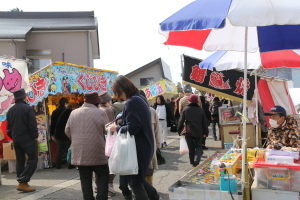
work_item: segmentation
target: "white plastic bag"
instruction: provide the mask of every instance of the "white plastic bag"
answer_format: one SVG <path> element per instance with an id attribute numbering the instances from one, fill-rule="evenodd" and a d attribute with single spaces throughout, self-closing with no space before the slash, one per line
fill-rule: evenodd
<path id="1" fill-rule="evenodd" d="M 118 132 L 111 133 L 111 132 L 108 128 L 107 132 L 108 131 L 106 138 L 105 151 L 105 155 L 108 157 L 110 157 L 111 153 L 112 150 L 116 139 L 117 133 Z"/>
<path id="2" fill-rule="evenodd" d="M 180 154 L 185 154 L 189 153 L 189 151 L 185 137 L 186 136 L 180 136 Z"/>
<path id="3" fill-rule="evenodd" d="M 119 133 L 117 134 L 115 142 L 110 156 L 108 161 L 109 163 L 110 174 L 131 175 L 139 174 L 138 173 L 138 166 L 136 149 L 136 145 L 134 136 L 130 136 L 129 132 L 126 133 L 128 134 L 121 134 L 119 130 Z"/>

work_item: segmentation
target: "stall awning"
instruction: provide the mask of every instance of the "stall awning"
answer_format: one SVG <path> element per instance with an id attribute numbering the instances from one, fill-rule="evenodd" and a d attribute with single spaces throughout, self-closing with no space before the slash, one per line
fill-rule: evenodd
<path id="1" fill-rule="evenodd" d="M 199 64 L 201 60 L 194 58 L 183 55 L 184 60 L 183 81 L 184 85 L 188 83 L 193 87 L 197 89 L 205 91 L 210 93 L 237 101 L 242 102 L 243 100 L 243 82 L 244 78 L 243 71 L 234 70 L 220 71 L 213 71 L 206 69 L 200 69 Z M 248 83 L 247 100 L 251 101 L 254 93 L 255 87 L 255 77 L 248 74 Z M 259 80 L 259 77 L 256 78 Z"/>
<path id="2" fill-rule="evenodd" d="M 42 100 L 50 95 L 54 95 L 58 93 L 64 94 L 77 93 L 97 92 L 99 93 L 105 91 L 112 94 L 112 85 L 114 80 L 117 76 L 118 72 L 114 71 L 99 69 L 77 65 L 68 63 L 60 62 L 54 62 L 48 66 L 36 72 L 29 77 L 31 92 L 28 93 L 28 100 L 31 105 L 35 105 Z"/>
<path id="3" fill-rule="evenodd" d="M 163 79 L 163 80 L 158 81 L 146 87 L 145 87 L 141 89 L 145 92 L 147 100 L 150 100 L 154 98 L 159 95 L 168 94 L 177 94 L 177 86 L 173 83 L 167 80 Z"/>

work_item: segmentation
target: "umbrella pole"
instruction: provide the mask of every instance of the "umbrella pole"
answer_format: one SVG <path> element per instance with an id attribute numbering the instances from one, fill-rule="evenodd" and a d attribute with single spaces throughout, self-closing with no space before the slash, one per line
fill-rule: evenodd
<path id="1" fill-rule="evenodd" d="M 246 135 L 246 121 L 245 116 L 247 116 L 246 112 L 247 102 L 247 51 L 248 27 L 245 27 L 245 41 L 244 60 L 244 81 L 243 88 L 244 86 L 243 94 L 244 92 L 243 99 L 243 115 L 242 120 L 243 124 L 242 147 L 242 183 L 243 199 L 246 200 L 250 200 L 249 179 L 248 170 L 248 166 L 246 160 L 247 160 Z"/>
<path id="2" fill-rule="evenodd" d="M 258 94 L 257 79 L 257 70 L 255 70 L 255 106 L 256 104 L 255 109 L 256 109 L 255 111 L 256 115 L 255 113 L 256 125 L 256 146 L 258 147 L 260 145 L 259 142 L 260 137 L 259 136 L 259 126 L 258 111 Z"/>

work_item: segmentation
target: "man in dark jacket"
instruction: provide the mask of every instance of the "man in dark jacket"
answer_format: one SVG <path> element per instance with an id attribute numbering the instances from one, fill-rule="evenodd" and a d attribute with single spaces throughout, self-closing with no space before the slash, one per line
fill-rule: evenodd
<path id="1" fill-rule="evenodd" d="M 72 107 L 69 106 L 69 107 L 64 110 L 61 114 L 57 121 L 55 130 L 54 135 L 57 144 L 56 159 L 56 168 L 59 169 L 61 168 L 62 155 L 66 153 L 69 148 L 71 144 L 71 140 L 66 136 L 65 131 L 65 127 L 70 115 L 72 111 Z M 75 167 L 73 164 L 72 166 L 69 162 L 68 167 L 68 169 L 71 169 Z"/>
<path id="2" fill-rule="evenodd" d="M 216 125 L 218 125 L 219 131 L 219 140 L 221 140 L 220 130 L 219 117 L 219 113 L 218 108 L 222 106 L 222 103 L 221 103 L 219 98 L 217 97 L 216 96 L 213 100 L 213 103 L 210 108 L 212 123 L 212 128 L 213 132 L 214 140 L 217 141 L 216 129 Z"/>
<path id="3" fill-rule="evenodd" d="M 7 132 L 9 136 L 13 139 L 16 156 L 16 160 L 17 180 L 19 183 L 17 190 L 26 192 L 30 192 L 35 191 L 35 188 L 29 186 L 28 183 L 30 180 L 37 167 L 38 157 L 37 143 L 38 133 L 36 118 L 33 108 L 26 104 L 27 96 L 24 89 L 21 89 L 14 92 L 15 105 L 10 108 L 7 114 Z M 27 155 L 27 162 L 25 166 L 26 159 L 25 154 Z"/>
<path id="4" fill-rule="evenodd" d="M 57 138 L 55 138 L 55 131 L 58 120 L 61 115 L 66 109 L 68 105 L 68 101 L 66 98 L 62 97 L 59 101 L 59 107 L 53 111 L 51 118 L 50 134 L 52 139 L 56 141 L 57 145 L 56 156 L 59 160 L 56 159 L 56 168 L 59 169 L 61 168 L 62 149 L 63 149 L 64 142 L 60 140 L 61 138 L 59 137 L 65 133 L 58 133 L 56 134 L 60 136 Z"/>

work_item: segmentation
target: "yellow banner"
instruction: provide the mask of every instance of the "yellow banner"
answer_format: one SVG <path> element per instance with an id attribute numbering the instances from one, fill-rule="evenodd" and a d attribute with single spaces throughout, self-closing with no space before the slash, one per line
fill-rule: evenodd
<path id="1" fill-rule="evenodd" d="M 146 94 L 146 98 L 149 100 L 159 95 L 162 95 L 166 93 L 171 94 L 177 94 L 177 86 L 173 83 L 167 80 L 161 80 L 159 81 L 154 83 L 142 89 L 145 93 Z"/>

